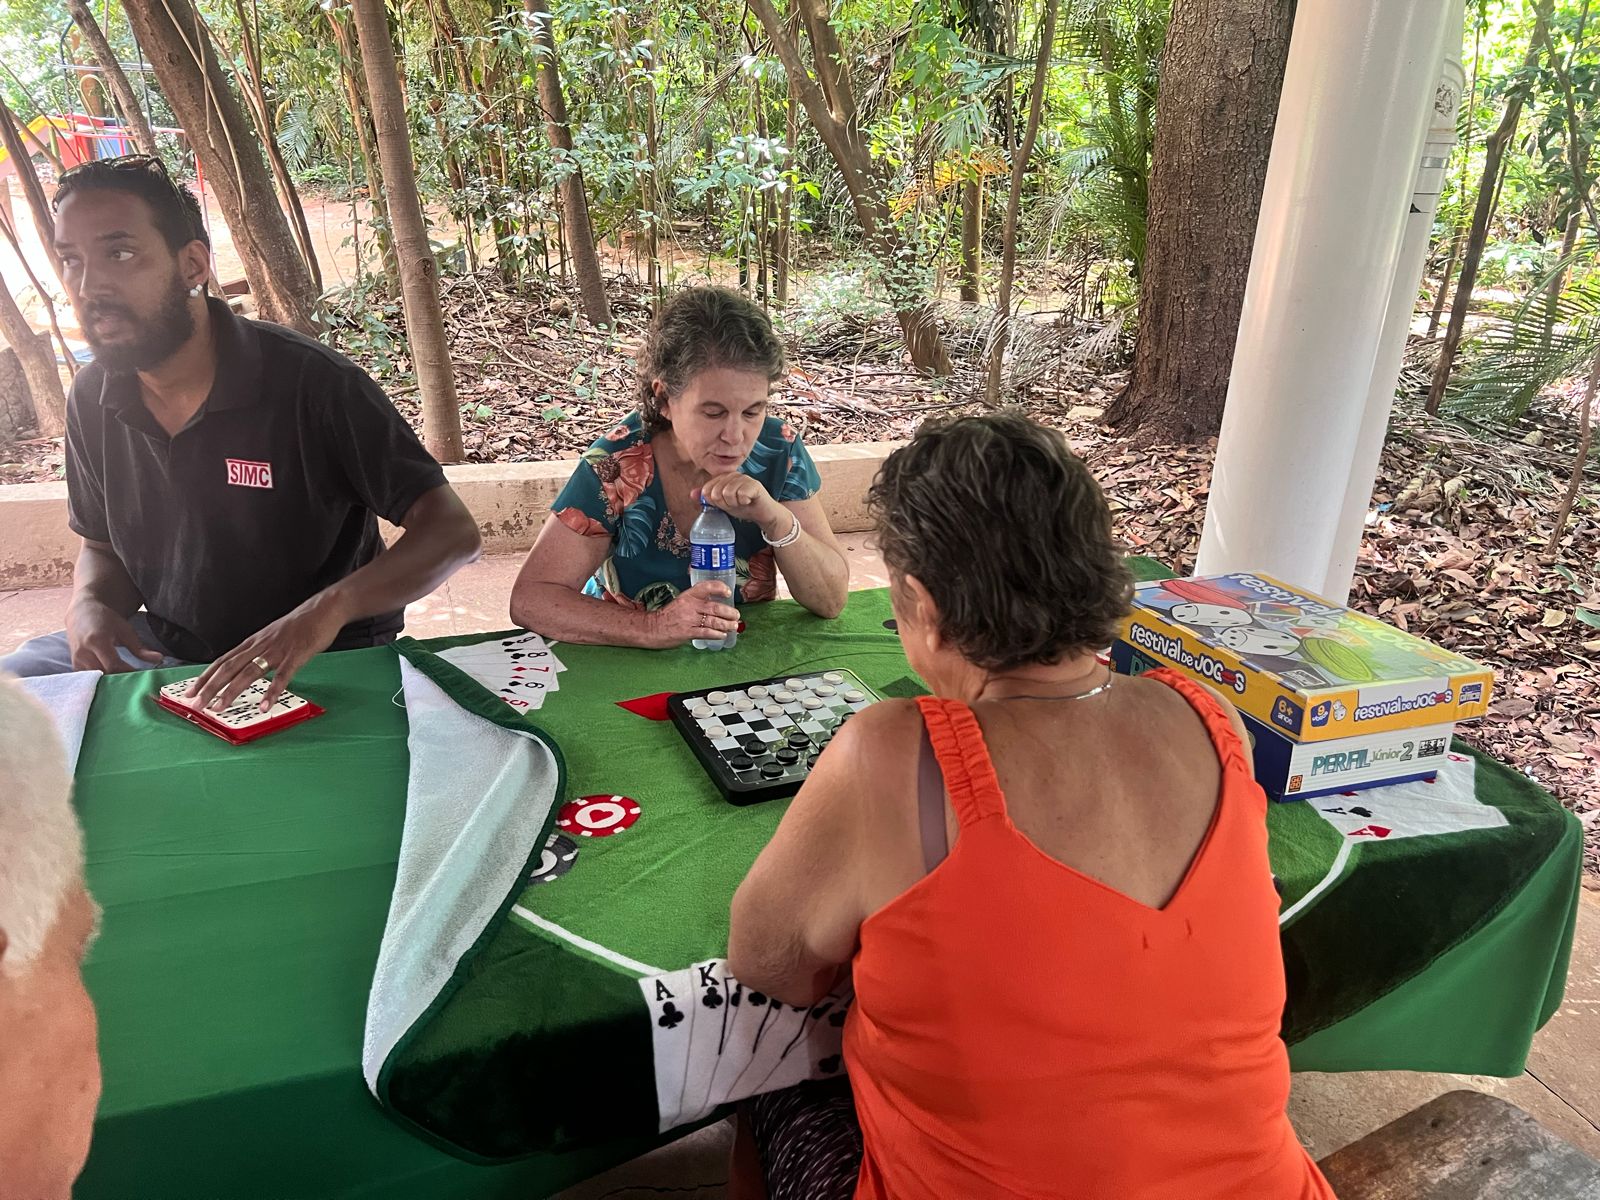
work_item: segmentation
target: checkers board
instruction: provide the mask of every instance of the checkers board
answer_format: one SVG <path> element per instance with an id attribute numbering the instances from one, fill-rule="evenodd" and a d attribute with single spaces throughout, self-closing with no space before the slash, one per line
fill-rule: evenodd
<path id="1" fill-rule="evenodd" d="M 672 695 L 668 700 L 669 716 L 725 799 L 736 805 L 747 805 L 795 794 L 839 726 L 853 714 L 880 698 L 852 672 L 841 668 L 758 680 Z"/>

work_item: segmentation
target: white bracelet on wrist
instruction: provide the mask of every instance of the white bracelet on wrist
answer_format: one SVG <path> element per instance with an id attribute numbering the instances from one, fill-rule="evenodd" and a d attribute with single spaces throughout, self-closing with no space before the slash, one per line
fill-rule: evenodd
<path id="1" fill-rule="evenodd" d="M 793 524 L 788 532 L 776 540 L 768 538 L 764 530 L 761 531 L 762 539 L 769 547 L 776 549 L 789 546 L 798 540 L 802 532 L 802 526 L 799 517 L 791 513 Z"/>

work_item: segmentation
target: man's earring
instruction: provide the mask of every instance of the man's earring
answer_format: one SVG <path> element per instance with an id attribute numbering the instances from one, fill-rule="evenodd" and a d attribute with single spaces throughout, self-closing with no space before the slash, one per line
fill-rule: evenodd
<path id="1" fill-rule="evenodd" d="M 203 284 L 196 284 L 188 290 L 188 294 L 192 297 L 199 298 L 205 289 Z"/>

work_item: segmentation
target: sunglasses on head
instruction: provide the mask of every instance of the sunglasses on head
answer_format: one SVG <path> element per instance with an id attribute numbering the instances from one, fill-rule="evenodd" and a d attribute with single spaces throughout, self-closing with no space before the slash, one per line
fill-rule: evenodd
<path id="1" fill-rule="evenodd" d="M 148 171 L 170 181 L 170 177 L 163 161 L 155 155 L 138 153 L 120 156 L 90 160 L 66 170 L 58 177 L 61 182 L 83 174 L 107 170 L 128 171 Z"/>
<path id="2" fill-rule="evenodd" d="M 138 153 L 87 161 L 62 172 L 57 179 L 58 186 L 69 185 L 78 179 L 107 173 L 146 174 L 157 177 L 176 193 L 180 188 L 159 157 L 148 154 Z"/>

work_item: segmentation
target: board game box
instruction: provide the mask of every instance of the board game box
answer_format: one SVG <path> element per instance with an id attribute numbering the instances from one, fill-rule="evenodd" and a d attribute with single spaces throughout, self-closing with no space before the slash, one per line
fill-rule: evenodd
<path id="1" fill-rule="evenodd" d="M 1371 732 L 1327 741 L 1299 742 L 1248 713 L 1240 713 L 1250 741 L 1256 779 L 1272 800 L 1286 801 L 1434 778 L 1447 756 L 1454 724 L 1447 724 L 1381 732 Z M 1112 649 L 1113 667 L 1123 674 L 1136 675 L 1166 664 L 1120 642 Z"/>
<path id="2" fill-rule="evenodd" d="M 736 805 L 747 805 L 796 793 L 839 725 L 879 697 L 850 670 L 834 669 L 752 681 L 673 695 L 667 700 L 668 714 L 725 799 Z"/>
<path id="3" fill-rule="evenodd" d="M 1137 584 L 1130 614 L 1122 623 L 1116 644 L 1134 651 L 1219 689 L 1245 714 L 1299 742 L 1322 742 L 1373 733 L 1442 726 L 1483 715 L 1489 701 L 1493 675 L 1488 668 L 1378 621 L 1260 575 L 1238 573 Z"/>
<path id="4" fill-rule="evenodd" d="M 1250 736 L 1256 778 L 1271 798 L 1287 801 L 1434 778 L 1447 759 L 1453 724 L 1362 734 L 1330 741 L 1296 742 L 1248 714 L 1240 714 Z"/>

